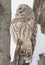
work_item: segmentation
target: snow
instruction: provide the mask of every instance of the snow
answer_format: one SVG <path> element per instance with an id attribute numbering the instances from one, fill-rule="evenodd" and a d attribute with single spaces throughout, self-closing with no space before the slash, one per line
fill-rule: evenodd
<path id="1" fill-rule="evenodd" d="M 37 33 L 36 44 L 33 56 L 32 61 L 33 62 L 29 65 L 38 65 L 39 55 L 41 54 L 45 54 L 45 36 L 42 32 L 41 34 L 41 27 L 38 23 L 37 26 L 38 30 Z"/>
<path id="2" fill-rule="evenodd" d="M 37 34 L 36 43 L 35 50 L 33 55 L 32 62 L 30 65 L 38 65 L 39 55 L 40 54 L 42 53 L 43 55 L 45 52 L 45 34 L 42 34 L 41 32 L 41 28 L 39 24 L 37 25 L 38 29 Z M 15 16 L 16 10 L 19 4 L 24 3 L 22 4 L 27 4 L 32 7 L 30 8 L 33 8 L 33 1 L 35 0 L 12 0 L 11 3 L 12 16 L 12 20 Z M 12 34 L 11 35 L 11 42 L 10 49 L 11 61 L 12 62 L 14 58 L 14 54 L 16 46 L 16 44 L 14 42 Z"/>

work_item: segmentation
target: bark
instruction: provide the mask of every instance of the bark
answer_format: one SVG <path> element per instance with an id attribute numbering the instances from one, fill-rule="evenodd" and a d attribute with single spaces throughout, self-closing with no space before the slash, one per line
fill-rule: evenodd
<path id="1" fill-rule="evenodd" d="M 9 34 L 10 21 L 11 20 L 10 17 L 10 9 L 11 11 L 10 6 L 10 0 L 0 0 L 0 65 L 9 65 L 10 61 L 10 32 Z"/>
<path id="2" fill-rule="evenodd" d="M 40 57 L 39 64 L 37 65 L 45 65 L 45 56 L 41 54 Z"/>
<path id="3" fill-rule="evenodd" d="M 10 62 L 10 65 L 15 65 L 14 62 Z"/>
<path id="4" fill-rule="evenodd" d="M 34 0 L 34 5 L 33 9 L 35 13 L 36 17 L 36 19 L 37 23 L 41 25 L 41 29 L 42 33 L 44 33 L 45 35 L 45 0 Z"/>

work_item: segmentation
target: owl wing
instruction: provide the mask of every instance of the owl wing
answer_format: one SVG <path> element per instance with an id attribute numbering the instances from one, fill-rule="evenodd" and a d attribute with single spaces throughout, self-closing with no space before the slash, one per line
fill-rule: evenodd
<path id="1" fill-rule="evenodd" d="M 14 35 L 13 36 L 14 42 L 15 40 L 17 43 L 18 38 L 19 40 L 21 35 L 20 32 L 21 34 L 21 29 L 23 26 L 22 27 L 22 22 L 18 21 L 20 20 L 14 19 L 13 19 L 11 23 L 10 30 L 10 34 Z"/>
<path id="2" fill-rule="evenodd" d="M 37 24 L 34 24 L 33 30 L 32 33 L 32 39 L 31 37 L 32 45 L 32 52 L 34 52 L 35 47 L 36 43 L 36 39 L 37 31 Z"/>

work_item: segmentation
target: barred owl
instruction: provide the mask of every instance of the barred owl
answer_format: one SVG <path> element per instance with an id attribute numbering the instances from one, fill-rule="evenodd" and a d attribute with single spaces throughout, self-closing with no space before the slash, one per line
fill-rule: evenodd
<path id="1" fill-rule="evenodd" d="M 22 63 L 25 63 L 29 61 L 30 60 L 31 60 L 34 49 L 34 48 L 36 41 L 36 37 L 37 27 L 35 19 L 35 16 L 33 11 L 29 6 L 25 4 L 23 4 L 19 5 L 19 7 L 17 9 L 15 17 L 12 21 L 11 23 L 10 30 L 10 31 L 13 36 L 13 38 L 16 43 L 15 57 L 14 59 L 15 65 L 19 65 L 17 64 L 22 65 L 24 64 Z"/>

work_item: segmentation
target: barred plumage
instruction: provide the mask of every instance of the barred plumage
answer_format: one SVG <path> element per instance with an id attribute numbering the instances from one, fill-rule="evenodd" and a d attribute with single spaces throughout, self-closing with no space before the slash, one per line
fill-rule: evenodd
<path id="1" fill-rule="evenodd" d="M 34 44 L 36 43 L 36 39 L 35 41 L 36 37 L 37 27 L 36 25 L 35 16 L 33 11 L 29 6 L 25 4 L 21 4 L 18 9 L 17 9 L 15 18 L 11 23 L 10 31 L 12 35 L 13 34 L 14 41 L 17 43 L 18 38 L 21 42 L 22 40 L 22 46 L 21 44 L 20 50 L 22 50 L 26 51 L 27 55 L 29 54 L 29 57 L 27 58 L 31 59 L 34 47 L 32 49 L 32 45 L 35 46 Z M 17 55 L 19 54 L 15 54 Z M 14 56 L 16 57 L 18 56 Z M 20 44 L 20 43 L 19 42 L 19 44 Z M 18 45 L 17 44 L 17 46 L 18 46 Z M 18 52 L 19 52 L 19 51 L 18 50 Z M 16 53 L 16 52 L 15 51 L 15 53 Z M 26 60 L 26 59 L 25 58 L 25 60 Z M 21 60 L 20 59 L 20 61 L 21 61 Z M 19 64 L 19 63 L 18 62 L 18 64 Z"/>

